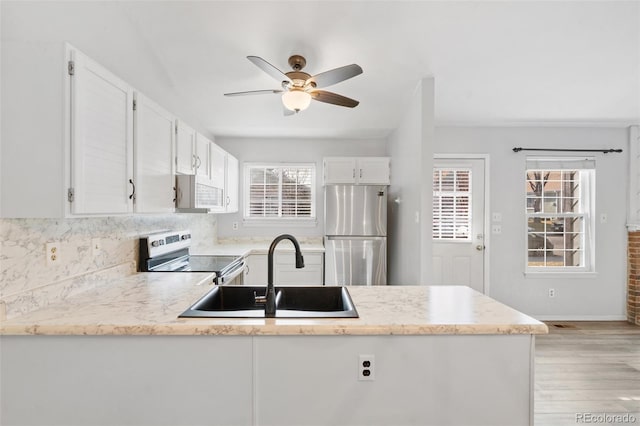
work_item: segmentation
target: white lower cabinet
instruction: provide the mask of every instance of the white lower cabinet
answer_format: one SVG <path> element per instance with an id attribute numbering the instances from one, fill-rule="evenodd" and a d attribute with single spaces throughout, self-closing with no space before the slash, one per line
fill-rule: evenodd
<path id="1" fill-rule="evenodd" d="M 288 286 L 323 285 L 323 253 L 303 253 L 305 263 L 305 267 L 300 269 L 295 268 L 295 255 L 293 251 L 277 251 L 274 256 L 274 284 L 278 286 Z M 266 285 L 268 280 L 268 256 L 265 254 L 252 254 L 246 257 L 247 266 L 244 277 L 244 285 Z"/>
<path id="2" fill-rule="evenodd" d="M 244 274 L 244 279 L 243 284 L 255 286 L 258 285 L 267 285 L 267 254 L 251 254 L 245 258 L 246 262 L 246 266 Z"/>
<path id="3" fill-rule="evenodd" d="M 322 285 L 323 285 L 323 253 L 303 253 L 305 267 L 298 269 L 295 266 L 295 256 L 293 252 L 279 252 L 275 254 L 274 265 L 274 281 L 277 285 L 284 286 Z"/>

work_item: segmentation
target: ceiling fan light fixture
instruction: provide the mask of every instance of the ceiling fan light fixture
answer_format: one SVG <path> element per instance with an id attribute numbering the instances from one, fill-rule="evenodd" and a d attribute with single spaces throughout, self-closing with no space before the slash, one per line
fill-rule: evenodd
<path id="1" fill-rule="evenodd" d="M 286 92 L 282 96 L 282 101 L 285 108 L 292 111 L 299 112 L 307 109 L 310 104 L 312 98 L 310 94 L 302 90 L 291 90 Z"/>

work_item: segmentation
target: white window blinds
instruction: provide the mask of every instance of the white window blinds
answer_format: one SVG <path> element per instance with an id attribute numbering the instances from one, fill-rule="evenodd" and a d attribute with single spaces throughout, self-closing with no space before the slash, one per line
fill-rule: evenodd
<path id="1" fill-rule="evenodd" d="M 434 168 L 433 183 L 433 240 L 470 240 L 471 218 L 471 170 L 467 168 Z"/>
<path id="2" fill-rule="evenodd" d="M 315 218 L 315 164 L 288 164 L 284 165 L 264 164 L 245 164 L 245 189 L 244 193 L 245 207 L 245 218 L 262 219 L 270 219 L 285 218 L 294 219 L 298 218 L 307 219 Z"/>

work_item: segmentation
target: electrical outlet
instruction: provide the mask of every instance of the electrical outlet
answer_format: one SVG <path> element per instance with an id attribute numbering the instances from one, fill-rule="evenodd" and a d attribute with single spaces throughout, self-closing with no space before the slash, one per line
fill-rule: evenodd
<path id="1" fill-rule="evenodd" d="M 600 216 L 600 223 L 602 224 L 606 224 L 608 219 L 608 217 L 606 213 L 601 213 Z"/>
<path id="2" fill-rule="evenodd" d="M 556 295 L 555 289 L 551 288 L 549 288 L 548 291 L 548 295 L 550 298 L 554 298 Z"/>
<path id="3" fill-rule="evenodd" d="M 46 243 L 45 249 L 46 261 L 47 265 L 51 265 L 60 263 L 61 257 L 60 259 L 60 254 L 59 243 L 56 242 Z"/>
<path id="4" fill-rule="evenodd" d="M 92 254 L 95 257 L 99 255 L 102 249 L 101 246 L 101 240 L 98 238 L 94 238 L 91 240 Z"/>
<path id="5" fill-rule="evenodd" d="M 359 355 L 358 362 L 358 381 L 371 381 L 375 380 L 375 355 Z"/>
<path id="6" fill-rule="evenodd" d="M 501 234 L 501 225 L 494 225 L 496 224 L 492 225 L 492 234 Z"/>
<path id="7" fill-rule="evenodd" d="M 237 221 L 233 221 L 235 222 L 232 222 L 232 230 L 236 231 L 237 230 L 238 230 L 239 225 Z"/>
<path id="8" fill-rule="evenodd" d="M 492 213 L 492 221 L 497 222 L 501 222 L 502 220 L 502 214 L 500 213 Z"/>

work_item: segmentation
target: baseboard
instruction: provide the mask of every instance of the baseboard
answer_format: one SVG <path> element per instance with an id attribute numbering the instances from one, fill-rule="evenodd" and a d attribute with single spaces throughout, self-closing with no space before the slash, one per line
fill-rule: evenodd
<path id="1" fill-rule="evenodd" d="M 627 317 L 624 315 L 606 315 L 600 316 L 578 315 L 571 315 L 567 316 L 563 315 L 528 315 L 540 321 L 627 321 Z"/>

